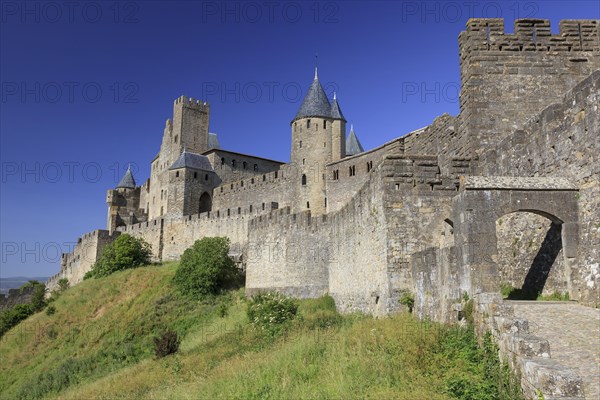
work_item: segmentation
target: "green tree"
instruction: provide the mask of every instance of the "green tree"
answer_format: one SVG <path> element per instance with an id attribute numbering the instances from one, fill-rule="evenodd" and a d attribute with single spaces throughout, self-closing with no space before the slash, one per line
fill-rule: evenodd
<path id="1" fill-rule="evenodd" d="M 221 290 L 236 286 L 241 284 L 243 279 L 233 260 L 228 255 L 230 242 L 228 238 L 222 237 L 206 237 L 195 242 L 193 246 L 185 250 L 181 258 L 180 263 L 173 280 L 176 287 L 183 293 L 190 296 L 201 298 L 217 294 Z"/>
<path id="2" fill-rule="evenodd" d="M 139 239 L 127 234 L 121 234 L 114 242 L 104 247 L 100 257 L 94 264 L 89 272 L 85 275 L 84 279 L 92 277 L 100 277 L 107 276 L 115 272 L 131 268 L 136 268 L 150 263 L 151 251 L 151 245 L 142 239 Z"/>

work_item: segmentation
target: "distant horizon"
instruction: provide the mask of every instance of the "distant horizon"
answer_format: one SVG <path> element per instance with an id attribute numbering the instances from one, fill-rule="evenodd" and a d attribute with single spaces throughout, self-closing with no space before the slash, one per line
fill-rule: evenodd
<path id="1" fill-rule="evenodd" d="M 469 18 L 504 17 L 506 33 L 512 32 L 515 18 L 549 18 L 553 33 L 557 33 L 560 19 L 600 19 L 600 3 L 591 1 L 405 2 L 363 1 L 341 2 L 216 2 L 156 1 L 150 2 L 96 3 L 101 11 L 94 15 L 81 3 L 71 12 L 67 3 L 58 3 L 59 15 L 41 2 L 31 1 L 32 12 L 23 11 L 17 2 L 1 3 L 0 47 L 2 192 L 0 196 L 0 233 L 2 248 L 0 277 L 49 277 L 59 272 L 61 253 L 70 252 L 81 235 L 106 226 L 106 190 L 114 188 L 130 163 L 138 186 L 149 177 L 150 162 L 159 150 L 165 121 L 172 116 L 173 100 L 183 95 L 211 103 L 210 132 L 217 133 L 222 149 L 287 162 L 291 143 L 290 124 L 312 80 L 316 63 L 320 80 L 331 99 L 334 90 L 350 129 L 351 124 L 366 151 L 425 126 L 444 113 L 458 115 L 460 82 L 458 36 Z"/>

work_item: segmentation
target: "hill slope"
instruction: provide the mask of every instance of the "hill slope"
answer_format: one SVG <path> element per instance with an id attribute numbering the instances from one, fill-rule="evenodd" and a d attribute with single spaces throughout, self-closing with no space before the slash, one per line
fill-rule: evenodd
<path id="1" fill-rule="evenodd" d="M 55 303 L 56 313 L 50 316 L 42 312 L 27 319 L 2 338 L 0 349 L 0 398 L 59 398 L 63 399 L 170 398 L 361 398 L 436 399 L 465 398 L 477 399 L 518 398 L 506 391 L 506 374 L 498 367 L 493 350 L 484 351 L 476 347 L 471 331 L 415 321 L 408 313 L 378 320 L 359 315 L 343 316 L 337 314 L 331 298 L 301 301 L 298 317 L 282 336 L 273 339 L 250 327 L 245 314 L 246 306 L 242 291 L 222 295 L 210 304 L 187 300 L 176 294 L 170 284 L 176 264 L 124 271 L 105 278 L 86 281 L 66 291 Z M 161 359 L 154 358 L 152 337 L 166 327 L 175 329 L 183 339 L 178 353 Z"/>

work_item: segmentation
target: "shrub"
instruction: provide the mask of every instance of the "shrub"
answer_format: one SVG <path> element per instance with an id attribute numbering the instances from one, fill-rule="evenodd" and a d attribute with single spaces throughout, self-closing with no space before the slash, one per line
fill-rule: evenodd
<path id="1" fill-rule="evenodd" d="M 160 335 L 154 338 L 154 344 L 155 354 L 157 358 L 161 358 L 166 356 L 177 352 L 179 347 L 180 341 L 176 332 L 172 330 L 164 330 Z"/>
<path id="2" fill-rule="evenodd" d="M 409 312 L 412 313 L 414 306 L 414 298 L 413 294 L 407 291 L 402 291 L 402 294 L 399 301 L 400 303 L 401 304 L 407 307 Z"/>
<path id="3" fill-rule="evenodd" d="M 253 297 L 248 304 L 247 313 L 248 318 L 251 324 L 269 334 L 273 336 L 281 331 L 285 323 L 294 319 L 297 313 L 298 305 L 296 301 L 281 294 L 276 292 L 268 292 L 266 293 L 261 293 Z"/>
<path id="4" fill-rule="evenodd" d="M 241 284 L 242 278 L 240 273 L 233 261 L 228 255 L 229 249 L 229 239 L 222 237 L 206 237 L 195 242 L 193 246 L 185 250 L 181 258 L 179 266 L 173 279 L 174 284 L 183 294 L 200 298 L 215 295 L 224 289 L 231 288 Z"/>
<path id="5" fill-rule="evenodd" d="M 61 278 L 58 282 L 59 291 L 62 292 L 63 292 L 69 288 L 70 286 L 69 280 L 66 278 Z"/>
<path id="6" fill-rule="evenodd" d="M 34 288 L 30 302 L 33 312 L 38 312 L 45 308 L 47 303 L 45 297 L 46 292 L 46 288 L 44 284 L 38 283 Z"/>
<path id="7" fill-rule="evenodd" d="M 33 307 L 29 304 L 18 304 L 8 309 L 0 312 L 0 338 L 13 327 L 34 313 Z"/>
<path id="8" fill-rule="evenodd" d="M 50 316 L 56 313 L 56 309 L 54 305 L 49 305 L 46 309 L 46 313 L 49 317 Z"/>
<path id="9" fill-rule="evenodd" d="M 100 257 L 94 264 L 89 272 L 85 274 L 84 279 L 101 277 L 106 276 L 118 271 L 132 268 L 136 268 L 150 263 L 151 251 L 151 245 L 146 242 L 142 239 L 139 239 L 127 234 L 121 234 L 114 242 L 104 247 Z"/>

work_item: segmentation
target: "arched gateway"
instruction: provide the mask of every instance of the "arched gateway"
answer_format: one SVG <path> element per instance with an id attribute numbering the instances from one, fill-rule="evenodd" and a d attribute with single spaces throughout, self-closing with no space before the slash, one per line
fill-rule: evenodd
<path id="1" fill-rule="evenodd" d="M 453 200 L 454 237 L 458 253 L 458 266 L 464 279 L 465 289 L 472 293 L 500 292 L 500 276 L 498 268 L 498 248 L 496 232 L 496 220 L 502 216 L 516 212 L 525 211 L 541 215 L 551 220 L 556 229 L 560 231 L 566 276 L 567 288 L 572 299 L 578 296 L 571 290 L 571 275 L 578 265 L 577 260 L 578 234 L 578 188 L 565 178 L 480 177 L 462 177 L 460 184 L 460 192 Z"/>

